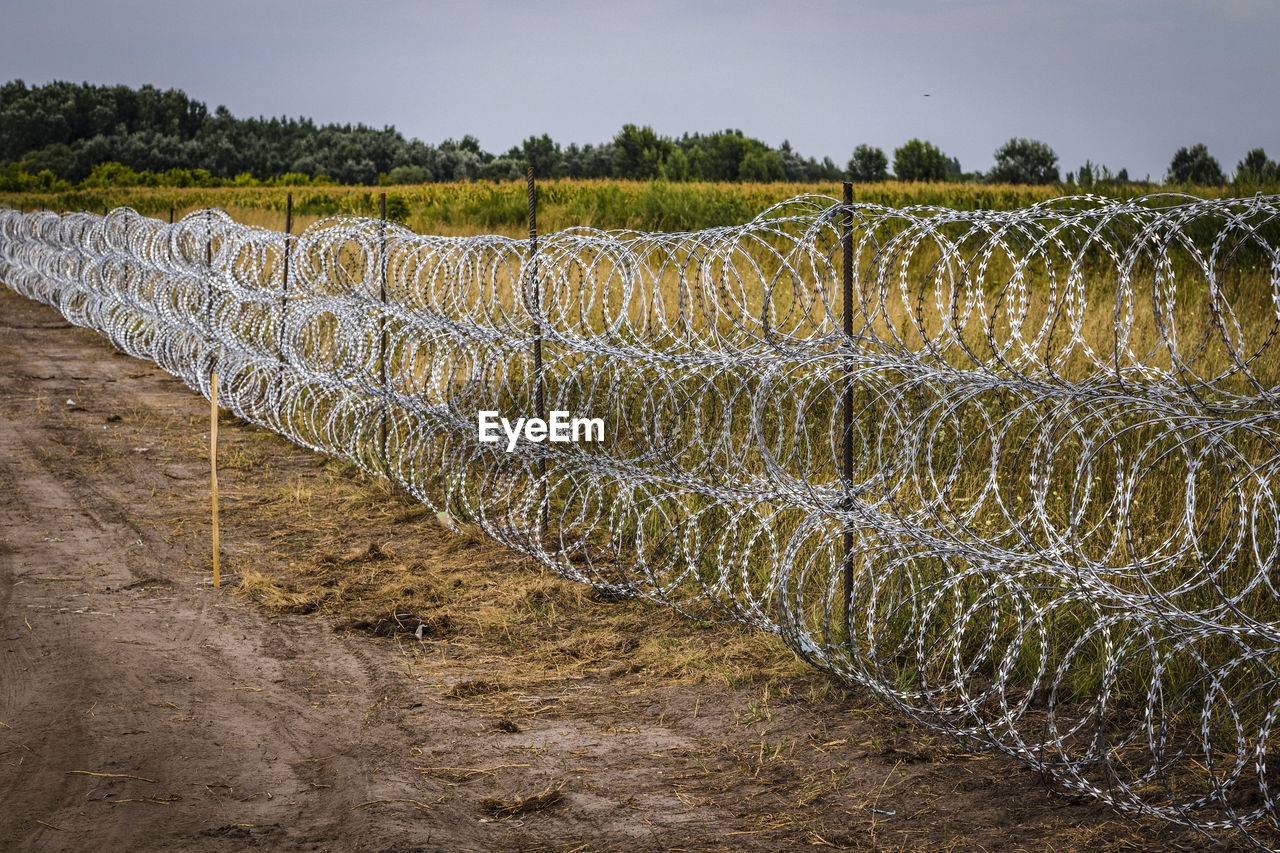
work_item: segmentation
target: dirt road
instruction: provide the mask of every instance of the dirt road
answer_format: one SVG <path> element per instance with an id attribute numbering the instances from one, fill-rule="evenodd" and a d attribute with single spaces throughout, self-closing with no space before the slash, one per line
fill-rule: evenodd
<path id="1" fill-rule="evenodd" d="M 279 540 L 292 534 L 283 521 L 251 523 L 248 508 L 288 498 L 297 535 L 323 529 L 336 550 L 360 549 L 362 532 L 306 503 L 320 473 L 315 457 L 230 418 L 222 426 L 229 450 L 252 458 L 227 474 L 229 584 L 217 591 L 209 583 L 205 401 L 152 366 L 120 355 L 94 334 L 68 326 L 59 315 L 0 289 L 0 850 L 774 850 L 813 845 L 860 849 L 1202 849 L 1202 841 L 1180 830 L 1120 817 L 1102 806 L 1048 796 L 1035 775 L 1000 757 L 974 753 L 907 725 L 872 702 L 799 667 L 766 680 L 726 674 L 712 661 L 699 678 L 662 676 L 621 643 L 590 658 L 580 641 L 619 604 L 557 591 L 551 618 L 493 616 L 494 630 L 405 640 L 335 629 L 329 617 L 276 614 L 233 592 L 236 567 L 283 571 Z M 522 681 L 509 671 L 512 658 L 553 631 L 557 652 L 576 637 L 576 665 L 556 663 Z M 439 527 L 396 534 L 399 555 L 430 565 L 432 548 L 458 548 Z M 728 642 L 713 629 L 673 624 L 661 642 L 710 654 Z M 503 585 L 514 562 L 494 551 L 500 574 L 476 582 Z"/>

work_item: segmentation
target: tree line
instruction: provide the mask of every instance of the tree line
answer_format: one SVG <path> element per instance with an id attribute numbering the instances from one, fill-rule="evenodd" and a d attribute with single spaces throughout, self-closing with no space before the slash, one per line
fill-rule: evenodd
<path id="1" fill-rule="evenodd" d="M 561 145 L 544 134 L 500 154 L 487 153 L 471 135 L 435 146 L 406 137 L 392 126 L 379 129 L 362 125 L 318 125 L 308 118 L 235 118 L 224 106 L 212 111 L 180 90 L 64 83 L 28 87 L 20 79 L 0 86 L 0 160 L 9 176 L 22 174 L 71 183 L 139 180 L 143 174 L 164 183 L 283 182 L 329 181 L 342 184 L 413 183 L 519 179 L 530 164 L 541 177 L 810 182 L 841 179 L 845 170 L 830 159 L 804 158 L 785 141 L 777 150 L 736 130 L 668 138 L 647 127 L 626 124 L 612 140 L 598 145 Z"/>
<path id="2" fill-rule="evenodd" d="M 664 137 L 649 127 L 627 124 L 607 143 L 562 146 L 547 135 L 532 136 L 500 155 L 485 151 L 473 135 L 434 146 L 405 136 L 393 127 L 317 124 L 306 118 L 235 118 L 223 105 L 212 111 L 180 90 L 57 82 L 31 87 L 16 79 L 0 87 L 0 190 L 62 191 L 72 186 L 290 184 L 391 184 L 520 179 L 529 165 L 539 177 L 738 182 L 911 181 L 963 181 L 1026 184 L 1062 183 L 1088 188 L 1104 181 L 1128 182 L 1127 170 L 1115 172 L 1089 162 L 1060 180 L 1057 155 L 1043 142 L 1015 137 L 995 151 L 995 165 L 988 173 L 962 171 L 959 161 L 928 141 L 913 139 L 893 151 L 892 163 L 882 148 L 859 144 L 846 165 L 801 155 L 785 140 L 778 149 L 735 130 Z M 1201 144 L 1176 151 L 1165 180 L 1175 183 L 1222 185 L 1228 181 L 1220 165 Z M 1234 181 L 1266 186 L 1280 181 L 1280 168 L 1257 148 L 1236 166 Z"/>

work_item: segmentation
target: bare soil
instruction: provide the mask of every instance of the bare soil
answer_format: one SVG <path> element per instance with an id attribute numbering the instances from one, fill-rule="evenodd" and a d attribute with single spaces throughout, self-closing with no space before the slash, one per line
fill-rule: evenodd
<path id="1" fill-rule="evenodd" d="M 0 850 L 68 850 L 780 850 L 814 846 L 861 850 L 1199 850 L 1210 843 L 1185 830 L 1046 792 L 1039 775 L 1014 762 L 914 726 L 868 696 L 805 668 L 772 637 L 685 620 L 657 606 L 601 598 L 463 529 L 456 532 L 386 485 L 224 414 L 221 431 L 225 584 L 211 588 L 206 401 L 151 365 L 123 356 L 94 334 L 68 325 L 56 312 L 0 290 Z"/>

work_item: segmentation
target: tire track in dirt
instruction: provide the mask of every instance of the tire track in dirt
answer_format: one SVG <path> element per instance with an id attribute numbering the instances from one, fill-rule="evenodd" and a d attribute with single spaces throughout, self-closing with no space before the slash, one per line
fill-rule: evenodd
<path id="1" fill-rule="evenodd" d="M 69 332 L 77 340 L 36 346 L 15 341 L 13 325 L 2 329 L 5 366 L 24 365 L 0 376 L 0 634 L 5 646 L 0 672 L 0 848 L 49 850 L 116 849 L 240 850 L 247 846 L 344 847 L 355 839 L 375 848 L 418 836 L 411 821 L 355 806 L 379 798 L 420 798 L 417 776 L 405 762 L 389 763 L 375 742 L 409 743 L 403 729 L 387 738 L 368 714 L 391 690 L 356 638 L 340 638 L 317 621 L 276 619 L 208 587 L 202 564 L 208 541 L 193 522 L 177 537 L 164 527 L 174 514 L 147 505 L 146 495 L 171 484 L 149 454 L 138 452 L 124 477 L 101 460 L 122 453 L 116 426 L 102 420 L 129 407 L 199 410 L 201 401 L 152 369 L 84 349 L 86 332 Z M 133 395 L 116 376 L 125 365 L 152 387 Z M 21 329 L 43 337 L 39 323 Z"/>
<path id="2" fill-rule="evenodd" d="M 42 849 L 84 850 L 86 838 L 107 849 L 198 849 L 204 832 L 209 849 L 234 848 L 255 840 L 283 842 L 296 830 L 309 839 L 378 836 L 363 815 L 351 813 L 351 805 L 372 799 L 360 736 L 363 716 L 377 685 L 369 676 L 370 664 L 316 624 L 279 624 L 234 601 L 218 602 L 208 587 L 181 576 L 139 578 L 129 567 L 140 540 L 138 526 L 102 522 L 101 506 L 121 507 L 101 488 L 67 489 L 52 472 L 34 465 L 23 424 L 0 419 L 0 477 L 9 496 L 1 516 L 7 531 L 47 521 L 57 535 L 6 546 L 2 568 L 4 612 L 0 633 L 5 639 L 3 759 L 10 765 L 0 782 L 0 796 L 6 804 L 0 842 Z M 296 663 L 262 654 L 263 644 L 273 642 L 291 651 Z M 84 554 L 94 554 L 96 566 L 83 566 Z M 82 506 L 86 495 L 98 502 L 93 510 Z M 90 776 L 72 770 L 121 776 Z"/>

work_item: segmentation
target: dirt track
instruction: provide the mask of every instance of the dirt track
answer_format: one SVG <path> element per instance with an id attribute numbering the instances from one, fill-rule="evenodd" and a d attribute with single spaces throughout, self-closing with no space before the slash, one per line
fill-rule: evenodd
<path id="1" fill-rule="evenodd" d="M 535 850 L 787 849 L 811 845 L 861 849 L 1202 849 L 1202 841 L 1180 830 L 1119 816 L 1102 806 L 1048 796 L 1035 775 L 1006 759 L 975 753 L 903 723 L 870 700 L 803 671 L 765 683 L 710 677 L 700 682 L 648 680 L 639 667 L 579 667 L 496 697 L 461 689 L 501 665 L 502 644 L 463 636 L 407 643 L 336 630 L 324 617 L 275 615 L 209 583 L 205 401 L 152 366 L 120 355 L 99 338 L 0 287 L 0 804 L 0 850 Z M 261 462 L 226 477 L 228 563 L 265 568 L 277 530 L 236 524 L 235 508 L 315 476 L 315 457 L 272 438 Z M 434 525 L 397 541 L 402 552 L 451 535 Z M 589 602 L 561 617 L 588 626 L 611 602 Z M 260 441 L 251 427 L 226 419 L 224 441 Z M 526 815 L 500 806 L 551 789 Z"/>

